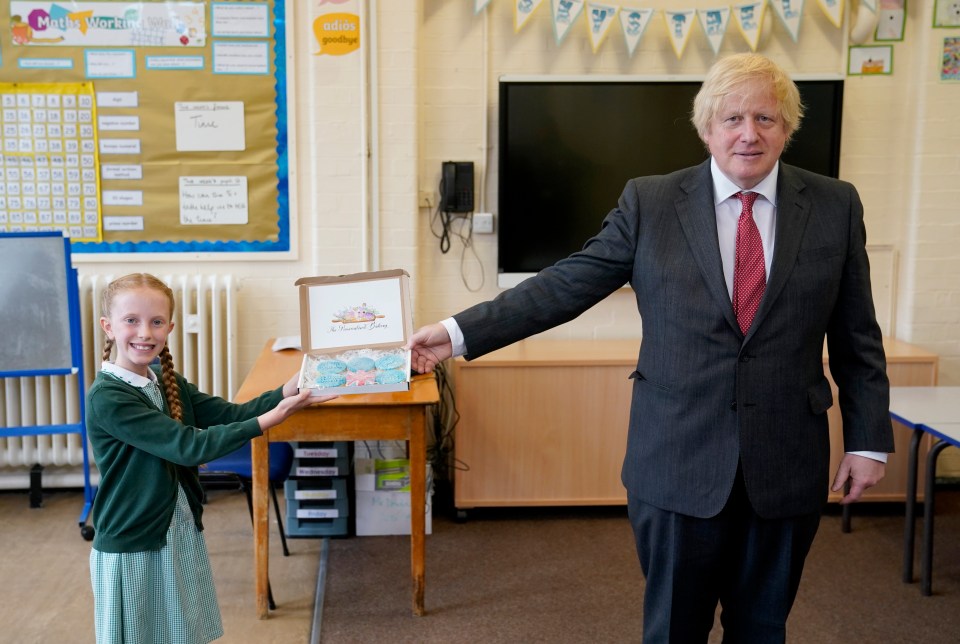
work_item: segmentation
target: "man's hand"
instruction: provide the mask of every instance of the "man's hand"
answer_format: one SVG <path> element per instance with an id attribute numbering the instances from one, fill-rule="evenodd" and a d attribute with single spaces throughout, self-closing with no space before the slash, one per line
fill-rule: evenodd
<path id="1" fill-rule="evenodd" d="M 443 325 L 438 322 L 421 328 L 412 334 L 404 348 L 411 351 L 411 365 L 414 370 L 420 373 L 432 372 L 439 363 L 452 356 L 453 349 L 450 337 Z"/>
<path id="2" fill-rule="evenodd" d="M 841 491 L 849 478 L 851 484 L 849 492 L 843 498 L 840 503 L 844 505 L 858 501 L 865 490 L 875 485 L 885 476 L 885 463 L 863 456 L 847 453 L 843 458 L 839 466 L 832 488 L 833 492 Z"/>

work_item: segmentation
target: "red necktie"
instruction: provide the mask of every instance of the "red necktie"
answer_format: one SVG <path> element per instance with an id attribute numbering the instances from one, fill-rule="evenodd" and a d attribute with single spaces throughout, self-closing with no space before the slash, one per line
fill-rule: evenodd
<path id="1" fill-rule="evenodd" d="M 737 228 L 733 296 L 734 311 L 742 332 L 746 334 L 751 324 L 763 295 L 766 281 L 765 266 L 762 241 L 751 210 L 759 193 L 751 192 L 739 192 L 736 196 L 740 199 L 742 206 Z"/>

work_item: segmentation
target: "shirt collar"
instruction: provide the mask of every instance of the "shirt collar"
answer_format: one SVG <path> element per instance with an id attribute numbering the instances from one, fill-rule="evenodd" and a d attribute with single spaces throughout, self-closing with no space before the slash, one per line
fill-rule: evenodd
<path id="1" fill-rule="evenodd" d="M 102 363 L 102 371 L 108 373 L 137 388 L 143 388 L 157 382 L 156 374 L 151 370 L 148 370 L 148 377 L 142 376 L 126 369 L 118 366 L 114 363 L 106 361 Z"/>
<path id="2" fill-rule="evenodd" d="M 721 171 L 715 159 L 711 156 L 711 173 L 713 182 L 715 201 L 715 205 L 719 204 L 742 190 Z M 772 205 L 776 206 L 776 190 L 779 166 L 777 162 L 769 174 L 748 192 L 755 192 L 760 194 Z"/>

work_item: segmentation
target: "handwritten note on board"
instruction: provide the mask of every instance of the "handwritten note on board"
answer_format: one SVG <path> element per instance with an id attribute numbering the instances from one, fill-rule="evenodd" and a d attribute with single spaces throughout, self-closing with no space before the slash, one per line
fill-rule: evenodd
<path id="1" fill-rule="evenodd" d="M 180 224 L 185 225 L 203 225 L 248 224 L 248 209 L 247 176 L 182 176 L 179 181 L 180 199 Z"/>
<path id="2" fill-rule="evenodd" d="M 181 152 L 198 151 L 241 151 L 245 149 L 244 106 L 241 101 L 229 102 L 175 102 L 176 149 Z"/>

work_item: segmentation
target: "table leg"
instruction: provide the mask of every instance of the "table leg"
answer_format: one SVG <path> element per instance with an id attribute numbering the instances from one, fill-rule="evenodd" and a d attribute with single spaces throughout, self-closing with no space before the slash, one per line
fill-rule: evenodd
<path id="1" fill-rule="evenodd" d="M 413 602 L 413 615 L 420 616 L 425 614 L 424 605 L 425 583 L 424 564 L 426 505 L 426 450 L 425 437 L 426 415 L 424 408 L 420 407 L 411 414 L 411 424 L 409 436 L 409 444 L 411 471 L 411 567 Z"/>
<path id="2" fill-rule="evenodd" d="M 906 484 L 904 537 L 903 564 L 902 579 L 903 583 L 913 583 L 913 569 L 916 520 L 917 472 L 919 446 L 924 432 L 920 428 L 915 428 L 911 439 L 908 457 L 908 472 Z"/>
<path id="3" fill-rule="evenodd" d="M 934 502 L 936 469 L 938 456 L 950 444 L 941 440 L 932 446 L 927 456 L 927 469 L 925 478 L 924 525 L 924 531 L 921 555 L 921 595 L 926 596 L 932 595 L 932 568 L 934 525 L 934 516 L 935 506 Z"/>
<path id="4" fill-rule="evenodd" d="M 268 615 L 268 542 L 269 538 L 268 509 L 269 447 L 267 435 L 252 439 L 251 444 L 253 515 L 253 522 L 255 558 L 254 564 L 257 617 L 264 620 Z"/>

